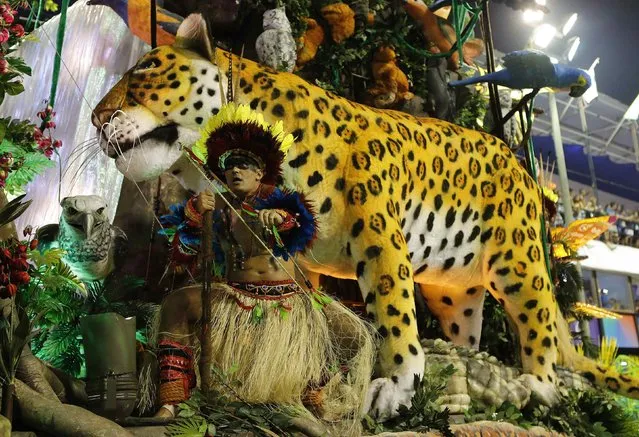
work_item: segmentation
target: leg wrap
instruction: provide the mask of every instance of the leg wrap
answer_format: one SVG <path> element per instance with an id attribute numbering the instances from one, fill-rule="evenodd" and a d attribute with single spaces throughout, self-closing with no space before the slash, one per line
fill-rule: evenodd
<path id="1" fill-rule="evenodd" d="M 160 371 L 160 404 L 164 405 L 169 404 L 176 404 L 188 399 L 192 388 L 196 387 L 196 380 L 193 365 L 193 354 L 191 348 L 182 344 L 168 340 L 161 340 L 158 345 L 158 356 Z"/>

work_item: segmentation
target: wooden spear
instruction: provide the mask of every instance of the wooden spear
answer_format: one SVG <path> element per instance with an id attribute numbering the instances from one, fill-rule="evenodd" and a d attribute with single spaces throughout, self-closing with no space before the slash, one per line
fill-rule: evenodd
<path id="1" fill-rule="evenodd" d="M 211 325 L 211 278 L 212 280 L 211 270 L 213 262 L 213 250 L 212 246 L 213 234 L 213 211 L 206 211 L 203 216 L 203 223 L 201 243 L 201 250 L 202 256 L 201 261 L 203 272 L 203 280 L 201 297 L 202 303 L 201 333 L 200 338 L 200 344 L 201 350 L 199 362 L 199 366 L 201 382 L 200 387 L 201 391 L 206 394 L 210 392 L 211 386 L 211 367 L 212 355 L 209 329 Z"/>

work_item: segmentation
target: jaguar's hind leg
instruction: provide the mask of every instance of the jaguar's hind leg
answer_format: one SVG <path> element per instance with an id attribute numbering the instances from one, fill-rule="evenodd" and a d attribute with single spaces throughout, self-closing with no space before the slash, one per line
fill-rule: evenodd
<path id="1" fill-rule="evenodd" d="M 433 285 L 419 284 L 421 292 L 425 299 L 429 308 L 438 319 L 445 334 L 454 344 L 478 349 L 480 341 L 482 326 L 482 314 L 485 295 L 485 290 L 483 286 L 461 288 Z"/>
<path id="2" fill-rule="evenodd" d="M 538 234 L 532 226 L 528 229 L 530 238 L 525 238 L 526 228 L 515 227 L 505 228 L 503 222 L 493 228 L 496 244 L 486 248 L 484 269 L 487 288 L 504 307 L 514 323 L 519 337 L 523 370 L 529 375 L 525 378 L 536 394 L 547 404 L 552 404 L 556 398 L 556 366 L 558 358 L 556 314 L 557 308 L 543 257 L 541 240 L 532 237 Z M 512 244 L 502 244 L 507 241 Z"/>

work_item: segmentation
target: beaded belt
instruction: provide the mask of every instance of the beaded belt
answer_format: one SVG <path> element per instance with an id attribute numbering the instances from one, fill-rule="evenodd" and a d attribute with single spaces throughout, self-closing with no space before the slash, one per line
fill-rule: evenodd
<path id="1" fill-rule="evenodd" d="M 248 282 L 228 282 L 228 285 L 234 289 L 238 293 L 248 297 L 264 300 L 280 300 L 303 292 L 302 288 L 292 280 L 284 280 L 282 281 L 270 281 Z"/>

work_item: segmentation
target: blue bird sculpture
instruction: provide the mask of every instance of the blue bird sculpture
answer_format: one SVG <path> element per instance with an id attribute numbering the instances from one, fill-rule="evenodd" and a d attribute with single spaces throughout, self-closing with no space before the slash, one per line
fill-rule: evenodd
<path id="1" fill-rule="evenodd" d="M 495 72 L 462 80 L 449 82 L 451 86 L 460 86 L 484 82 L 492 83 L 513 89 L 522 89 L 526 88 L 535 89 L 547 87 L 564 90 L 568 90 L 571 97 L 581 97 L 591 85 L 591 79 L 587 72 L 581 69 L 560 64 L 553 64 L 548 56 L 542 52 L 531 50 L 510 52 L 503 59 L 505 68 Z"/>

